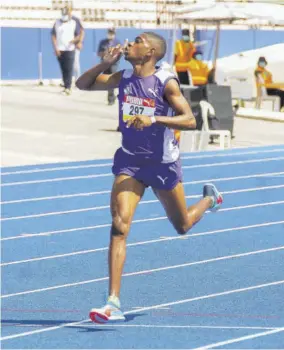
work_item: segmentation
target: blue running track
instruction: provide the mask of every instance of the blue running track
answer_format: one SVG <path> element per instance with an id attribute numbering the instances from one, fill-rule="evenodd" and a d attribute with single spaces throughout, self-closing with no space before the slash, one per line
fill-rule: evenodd
<path id="1" fill-rule="evenodd" d="M 88 319 L 89 309 L 104 305 L 108 283 L 107 256 L 110 221 L 109 204 L 112 181 L 111 160 L 103 160 L 2 168 L 2 262 L 2 349 L 76 349 L 113 348 L 260 349 L 284 349 L 284 144 L 274 147 L 235 149 L 231 150 L 186 154 L 182 156 L 185 189 L 189 206 L 200 197 L 204 182 L 214 182 L 224 195 L 224 205 L 218 213 L 206 213 L 203 220 L 185 237 L 178 236 L 166 218 L 163 208 L 149 188 L 138 208 L 128 240 L 127 262 L 124 271 L 121 302 L 127 318 L 124 324 L 93 325 Z"/>

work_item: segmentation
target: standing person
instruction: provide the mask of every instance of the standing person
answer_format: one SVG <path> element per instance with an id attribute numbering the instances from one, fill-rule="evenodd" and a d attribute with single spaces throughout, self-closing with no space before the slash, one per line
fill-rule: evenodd
<path id="1" fill-rule="evenodd" d="M 160 68 L 156 68 L 156 63 L 163 58 L 166 52 L 166 43 L 163 37 L 152 32 L 145 32 L 136 37 L 134 42 L 129 43 L 124 52 L 125 59 L 132 64 L 133 69 L 124 70 L 109 75 L 103 74 L 109 67 L 118 62 L 123 52 L 123 48 L 119 45 L 111 49 L 102 57 L 102 62 L 84 73 L 76 83 L 77 87 L 82 90 L 107 90 L 111 88 L 119 88 L 119 123 L 122 134 L 122 146 L 115 153 L 112 171 L 115 176 L 111 197 L 111 203 L 112 225 L 110 235 L 109 258 L 109 295 L 106 305 L 100 309 L 95 308 L 90 311 L 90 319 L 98 323 L 110 321 L 125 320 L 120 303 L 120 290 L 122 273 L 126 255 L 126 241 L 136 208 L 144 193 L 146 187 L 151 186 L 154 192 L 164 207 L 169 219 L 178 233 L 183 235 L 199 221 L 206 210 L 217 210 L 222 202 L 222 197 L 213 184 L 206 184 L 203 189 L 203 198 L 196 204 L 187 208 L 182 180 L 181 164 L 179 156 L 179 149 L 172 129 L 187 130 L 196 128 L 196 121 L 187 102 L 182 94 L 175 74 Z"/>
<path id="2" fill-rule="evenodd" d="M 188 29 L 183 29 L 182 32 L 182 38 L 181 40 L 177 40 L 175 44 L 174 59 L 175 70 L 176 70 L 179 80 L 181 84 L 189 85 L 188 69 L 189 63 L 196 49 L 194 45 L 190 40 L 190 33 Z"/>
<path id="3" fill-rule="evenodd" d="M 80 53 L 82 49 L 83 45 L 83 41 L 85 36 L 85 31 L 83 27 L 82 23 L 78 17 L 72 16 L 72 19 L 74 19 L 80 28 L 79 40 L 77 44 L 76 42 L 75 48 L 75 52 L 74 69 L 74 76 L 76 80 L 78 79 L 81 74 L 80 61 Z"/>
<path id="4" fill-rule="evenodd" d="M 115 33 L 116 35 L 115 28 L 108 28 L 107 38 L 100 41 L 98 49 L 98 55 L 101 59 L 102 60 L 107 51 L 110 47 L 114 47 L 120 43 L 116 38 Z M 112 106 L 115 102 L 115 100 L 114 89 L 109 89 L 108 92 L 108 104 Z M 118 63 L 116 61 L 114 64 L 108 67 L 104 73 L 107 74 L 112 74 L 116 72 L 117 70 Z"/>
<path id="5" fill-rule="evenodd" d="M 64 86 L 63 92 L 67 95 L 71 95 L 71 89 L 73 73 L 75 56 L 75 46 L 80 43 L 81 37 L 80 33 L 81 33 L 80 27 L 77 21 L 72 18 L 72 8 L 67 6 L 61 9 L 61 18 L 56 20 L 52 30 L 52 41 L 55 53 L 57 57 L 59 62 L 63 80 Z"/>

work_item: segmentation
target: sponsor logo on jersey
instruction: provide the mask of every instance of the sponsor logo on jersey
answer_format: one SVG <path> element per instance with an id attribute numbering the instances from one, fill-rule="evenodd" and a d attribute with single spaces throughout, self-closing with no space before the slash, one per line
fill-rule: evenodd
<path id="1" fill-rule="evenodd" d="M 148 98 L 142 98 L 134 96 L 126 95 L 124 97 L 124 102 L 127 103 L 136 105 L 140 106 L 149 107 L 155 107 L 155 100 Z"/>

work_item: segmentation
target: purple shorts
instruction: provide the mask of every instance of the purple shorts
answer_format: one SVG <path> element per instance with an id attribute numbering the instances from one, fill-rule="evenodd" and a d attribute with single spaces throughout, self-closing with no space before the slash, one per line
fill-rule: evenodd
<path id="1" fill-rule="evenodd" d="M 182 181 L 182 175 L 181 164 L 180 159 L 172 163 L 160 163 L 152 160 L 142 159 L 142 160 L 132 155 L 130 155 L 123 151 L 120 147 L 116 152 L 114 158 L 114 163 L 112 169 L 113 174 L 116 176 L 121 174 L 125 174 L 130 176 L 141 182 L 146 186 L 149 186 L 155 189 L 167 190 L 171 190 L 176 187 L 177 184 Z"/>

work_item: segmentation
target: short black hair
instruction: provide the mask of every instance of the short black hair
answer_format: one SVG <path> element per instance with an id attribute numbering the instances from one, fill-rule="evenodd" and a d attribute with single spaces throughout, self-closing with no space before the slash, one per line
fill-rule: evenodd
<path id="1" fill-rule="evenodd" d="M 112 33 L 115 34 L 116 33 L 116 29 L 113 27 L 109 28 L 108 29 L 108 33 Z"/>
<path id="2" fill-rule="evenodd" d="M 265 57 L 264 56 L 260 56 L 258 60 L 258 62 L 262 61 L 266 63 L 267 65 L 267 61 Z"/>
<path id="3" fill-rule="evenodd" d="M 167 44 L 165 39 L 160 35 L 153 32 L 145 32 L 144 34 L 147 36 L 154 45 L 156 50 L 156 55 L 157 61 L 161 60 L 165 55 L 167 50 Z"/>
<path id="4" fill-rule="evenodd" d="M 182 35 L 190 35 L 189 29 L 182 29 Z"/>

